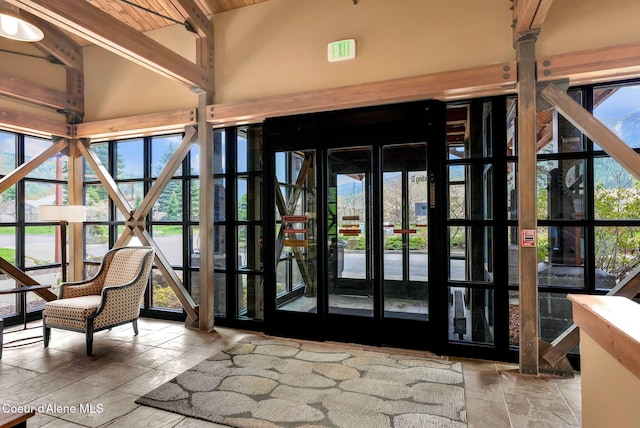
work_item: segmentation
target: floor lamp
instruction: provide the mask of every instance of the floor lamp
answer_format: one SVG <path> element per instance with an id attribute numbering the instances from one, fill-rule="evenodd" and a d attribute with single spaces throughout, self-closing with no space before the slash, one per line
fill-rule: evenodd
<path id="1" fill-rule="evenodd" d="M 62 272 L 62 282 L 66 282 L 67 278 L 66 271 L 66 234 L 67 224 L 70 222 L 84 222 L 86 219 L 86 207 L 82 205 L 41 205 L 39 208 L 39 221 L 59 221 L 60 225 L 60 241 Z"/>

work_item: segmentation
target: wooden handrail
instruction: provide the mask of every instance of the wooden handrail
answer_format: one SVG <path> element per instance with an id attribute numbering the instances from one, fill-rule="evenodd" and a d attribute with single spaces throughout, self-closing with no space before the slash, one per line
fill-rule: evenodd
<path id="1" fill-rule="evenodd" d="M 579 327 L 574 323 L 555 339 L 547 349 L 542 353 L 541 357 L 550 364 L 554 366 L 572 350 L 576 346 L 579 344 Z M 640 265 L 633 270 L 613 288 L 605 295 L 610 296 L 622 296 L 630 299 L 636 296 L 640 291 Z"/>
<path id="2" fill-rule="evenodd" d="M 616 360 L 640 379 L 640 306 L 631 300 L 620 296 L 602 296 L 569 294 L 567 298 L 573 302 L 574 319 L 583 331 Z"/>

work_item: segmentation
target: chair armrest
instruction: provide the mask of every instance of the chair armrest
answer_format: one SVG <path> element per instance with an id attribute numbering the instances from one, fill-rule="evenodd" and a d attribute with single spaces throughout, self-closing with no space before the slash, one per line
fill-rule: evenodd
<path id="1" fill-rule="evenodd" d="M 78 297 L 89 295 L 99 295 L 102 287 L 102 283 L 95 281 L 93 277 L 92 279 L 75 282 L 68 282 L 60 284 L 59 299 L 65 298 L 69 298 Z"/>

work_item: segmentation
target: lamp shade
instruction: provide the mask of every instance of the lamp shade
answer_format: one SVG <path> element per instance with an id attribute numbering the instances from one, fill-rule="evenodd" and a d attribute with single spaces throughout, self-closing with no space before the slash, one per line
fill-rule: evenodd
<path id="1" fill-rule="evenodd" d="M 84 222 L 86 219 L 86 207 L 82 205 L 39 205 L 39 221 L 56 221 L 79 222 Z"/>
<path id="2" fill-rule="evenodd" d="M 42 40 L 45 37 L 43 31 L 34 24 L 30 22 L 14 11 L 5 7 L 0 7 L 0 36 L 19 41 L 34 42 Z"/>

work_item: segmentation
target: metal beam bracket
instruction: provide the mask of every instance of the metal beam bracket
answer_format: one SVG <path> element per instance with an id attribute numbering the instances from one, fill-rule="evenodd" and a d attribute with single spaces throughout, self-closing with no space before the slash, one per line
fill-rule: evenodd
<path id="1" fill-rule="evenodd" d="M 541 93 L 549 84 L 553 84 L 559 89 L 565 93 L 567 93 L 570 83 L 570 79 L 558 79 L 560 80 L 537 82 L 536 87 L 536 111 L 539 112 L 547 110 L 551 108 L 555 107 L 542 96 Z"/>

